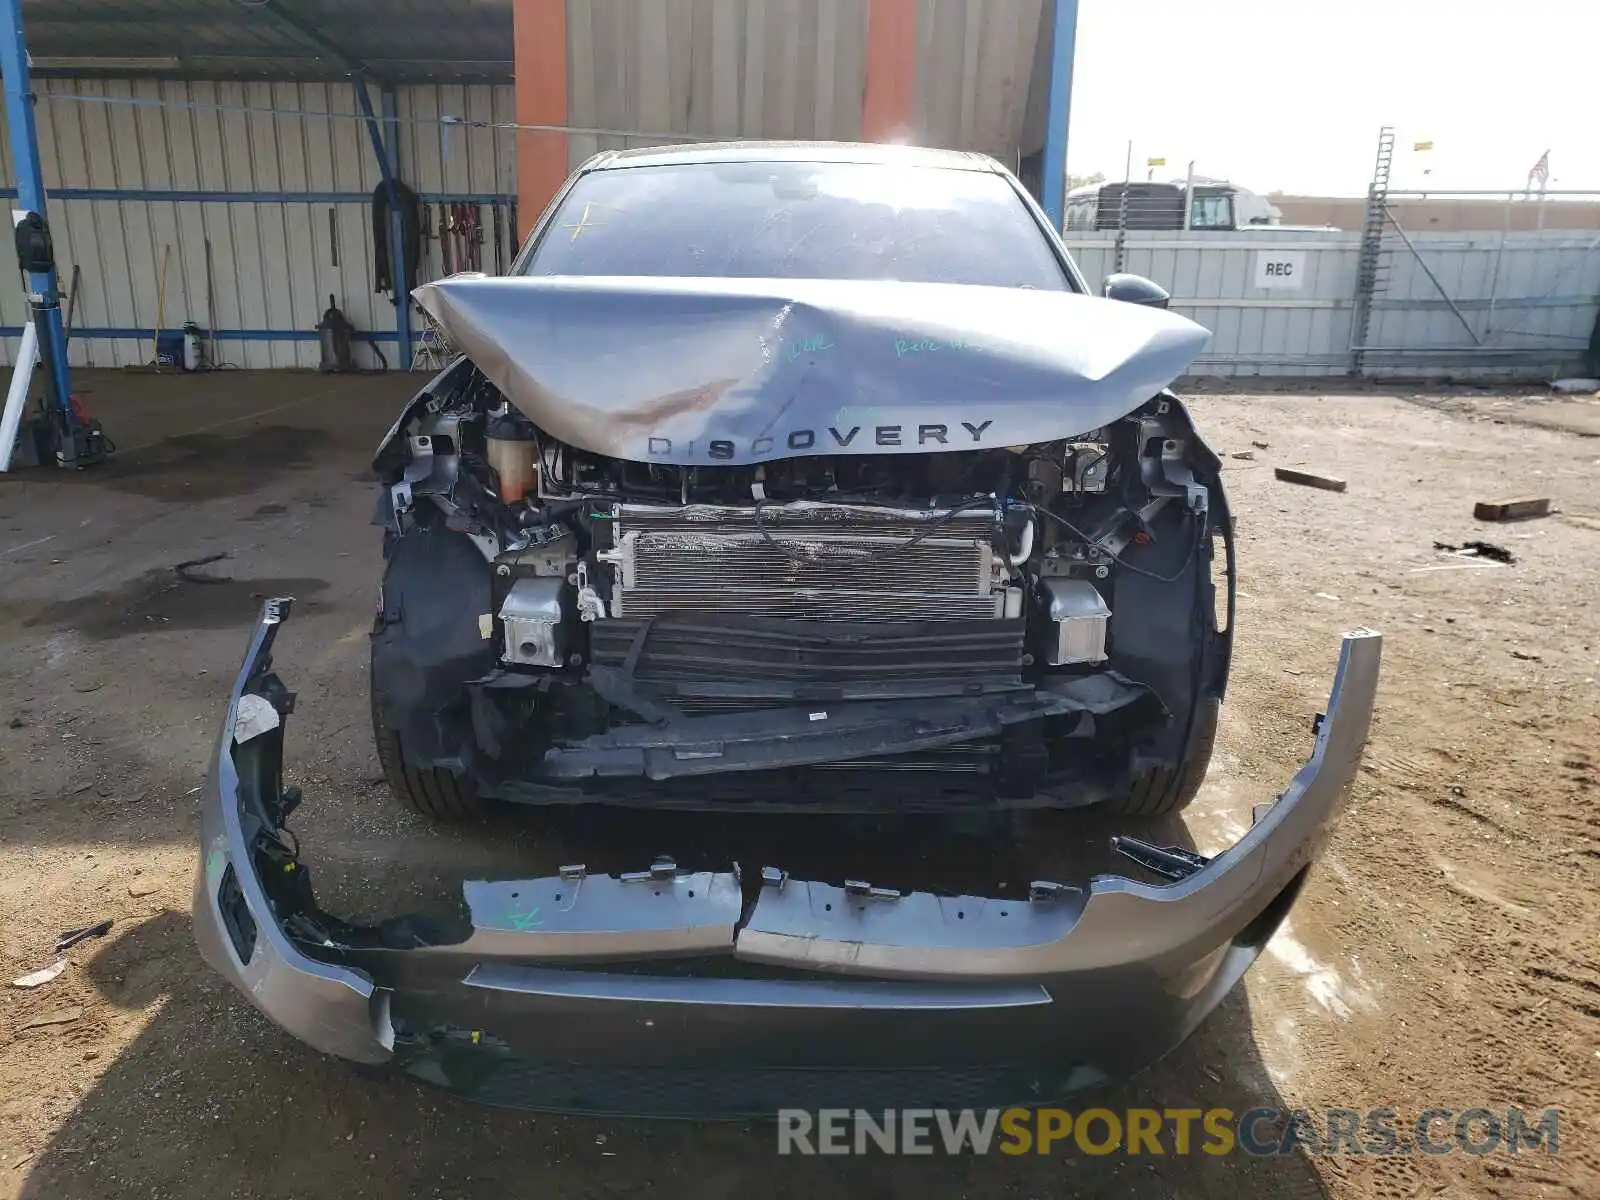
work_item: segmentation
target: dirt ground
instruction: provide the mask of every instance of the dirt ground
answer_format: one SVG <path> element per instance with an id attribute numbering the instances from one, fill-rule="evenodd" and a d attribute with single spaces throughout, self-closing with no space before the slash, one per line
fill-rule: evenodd
<path id="1" fill-rule="evenodd" d="M 1197 845 L 1214 851 L 1244 831 L 1252 804 L 1280 790 L 1309 747 L 1309 720 L 1325 701 L 1341 630 L 1369 624 L 1387 634 L 1377 721 L 1353 803 L 1287 926 L 1242 986 L 1187 1044 L 1151 1071 L 1096 1098 L 1108 1107 L 1394 1107 L 1407 1119 L 1428 1107 L 1561 1107 L 1560 1156 L 1025 1158 L 777 1160 L 771 1127 L 559 1118 L 483 1109 L 403 1082 L 362 1077 L 283 1036 L 199 963 L 188 928 L 197 795 L 219 714 L 262 596 L 299 597 L 276 659 L 301 702 L 290 732 L 290 772 L 307 793 L 297 824 L 328 906 L 351 913 L 485 863 L 527 865 L 550 851 L 514 824 L 442 835 L 399 813 L 383 788 L 366 722 L 366 640 L 379 560 L 366 458 L 413 381 L 235 373 L 195 379 L 97 374 L 79 382 L 123 451 L 116 465 L 73 476 L 34 472 L 0 478 L 0 1198 L 59 1197 L 686 1195 L 1044 1196 L 1600 1196 L 1600 688 L 1600 418 L 1592 401 L 1482 392 L 1201 391 L 1196 416 L 1225 461 L 1240 534 L 1239 646 L 1216 760 L 1187 826 Z M 1474 500 L 1531 492 L 1553 496 L 1559 515 L 1505 526 L 1474 523 Z M 9 981 L 52 962 L 56 935 L 107 916 L 113 932 L 70 950 L 63 975 L 31 992 Z M 1276 482 L 1273 464 L 1321 468 L 1350 480 L 1344 495 Z M 1473 564 L 1433 548 L 1480 537 L 1513 551 L 1513 566 Z M 221 552 L 207 584 L 179 579 L 173 565 Z"/>

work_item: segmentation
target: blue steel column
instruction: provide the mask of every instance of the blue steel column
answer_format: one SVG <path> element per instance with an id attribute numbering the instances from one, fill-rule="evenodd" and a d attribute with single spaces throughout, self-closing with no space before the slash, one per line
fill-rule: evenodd
<path id="1" fill-rule="evenodd" d="M 1063 230 L 1066 183 L 1066 161 L 1075 43 L 1078 0 L 1051 0 L 1053 19 L 1045 137 L 1041 167 L 1041 188 L 1042 206 L 1057 232 Z"/>
<path id="2" fill-rule="evenodd" d="M 411 370 L 412 360 L 410 280 L 406 276 L 403 252 L 403 228 L 395 182 L 399 165 L 395 94 L 392 88 L 383 87 L 382 98 L 387 135 L 382 134 L 368 94 L 366 75 L 355 70 L 352 80 L 387 194 L 389 211 L 388 244 L 392 286 L 395 292 L 398 366 L 405 371 Z"/>
<path id="3" fill-rule="evenodd" d="M 33 109 L 33 103 L 20 0 L 0 0 L 0 62 L 12 158 L 16 175 L 17 208 L 45 215 L 46 203 Z M 63 414 L 65 436 L 60 448 L 65 465 L 74 462 L 69 372 L 56 275 L 53 271 L 29 274 L 28 287 L 39 330 L 41 355 L 47 367 L 55 401 Z"/>
<path id="4" fill-rule="evenodd" d="M 401 174 L 396 92 L 392 86 L 385 86 L 381 92 L 384 121 L 386 180 L 390 196 L 389 236 L 392 260 L 396 265 L 398 292 L 397 296 L 396 325 L 399 346 L 398 360 L 401 371 L 410 371 L 412 364 L 411 286 L 415 281 L 406 276 L 403 251 L 403 218 L 396 202 L 394 182 Z"/>

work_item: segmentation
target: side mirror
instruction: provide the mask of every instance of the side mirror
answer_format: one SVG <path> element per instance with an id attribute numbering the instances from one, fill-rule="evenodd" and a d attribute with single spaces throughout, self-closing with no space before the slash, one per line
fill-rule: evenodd
<path id="1" fill-rule="evenodd" d="M 1106 277 L 1103 284 L 1103 296 L 1108 299 L 1164 309 L 1168 307 L 1171 294 L 1153 281 L 1141 276 L 1125 273 L 1114 273 Z"/>

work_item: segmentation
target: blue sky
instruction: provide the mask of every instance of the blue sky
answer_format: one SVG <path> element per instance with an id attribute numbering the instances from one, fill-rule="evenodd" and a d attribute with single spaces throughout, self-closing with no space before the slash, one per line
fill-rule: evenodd
<path id="1" fill-rule="evenodd" d="M 1364 195 L 1381 124 L 1395 125 L 1398 149 L 1392 187 L 1520 189 L 1539 154 L 1550 148 L 1551 188 L 1600 189 L 1600 4 L 1593 0 L 1338 0 L 1080 0 L 1068 172 L 1121 178 L 1128 140 L 1132 138 L 1137 178 L 1148 156 L 1167 158 L 1156 178 L 1180 177 L 1191 158 L 1198 173 L 1226 177 L 1255 191 Z M 1410 147 L 1428 139 L 1435 149 L 1419 155 Z"/>

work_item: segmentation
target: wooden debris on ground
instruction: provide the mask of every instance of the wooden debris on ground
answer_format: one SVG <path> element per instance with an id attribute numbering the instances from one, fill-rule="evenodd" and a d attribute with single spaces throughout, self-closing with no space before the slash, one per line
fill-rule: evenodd
<path id="1" fill-rule="evenodd" d="M 1347 488 L 1347 482 L 1339 478 L 1297 469 L 1282 467 L 1276 467 L 1274 471 L 1276 479 L 1309 487 L 1343 493 Z"/>
<path id="2" fill-rule="evenodd" d="M 1551 501 L 1549 497 L 1522 497 L 1495 501 L 1478 501 L 1474 507 L 1474 517 L 1484 521 L 1504 521 L 1546 516 L 1551 512 Z"/>

